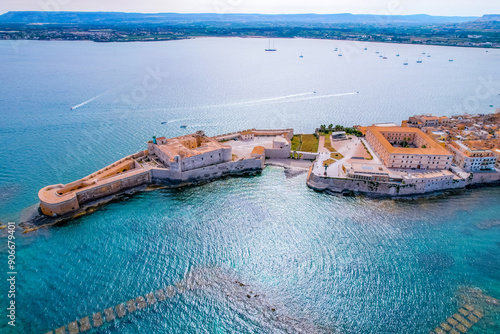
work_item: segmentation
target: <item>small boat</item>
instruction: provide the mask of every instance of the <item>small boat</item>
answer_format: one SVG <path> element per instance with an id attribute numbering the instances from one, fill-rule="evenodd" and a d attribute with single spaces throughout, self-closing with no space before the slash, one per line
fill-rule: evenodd
<path id="1" fill-rule="evenodd" d="M 423 55 L 427 54 L 425 53 L 427 52 L 422 52 Z"/>
<path id="2" fill-rule="evenodd" d="M 338 54 L 338 56 L 342 56 L 342 54 Z"/>
<path id="3" fill-rule="evenodd" d="M 265 50 L 266 52 L 270 52 L 277 51 L 274 46 L 274 42 L 273 40 L 273 44 L 271 48 L 271 41 L 269 38 L 268 46 Z"/>
<path id="4" fill-rule="evenodd" d="M 382 59 L 388 59 L 388 57 L 384 56 L 383 55 Z"/>
<path id="5" fill-rule="evenodd" d="M 337 46 L 334 50 L 334 51 L 338 51 L 338 50 Z"/>
<path id="6" fill-rule="evenodd" d="M 186 128 L 188 126 L 186 125 L 181 125 L 180 128 Z"/>
<path id="7" fill-rule="evenodd" d="M 495 107 L 493 106 L 495 105 L 490 105 L 491 108 Z"/>
<path id="8" fill-rule="evenodd" d="M 453 62 L 453 59 L 450 59 L 449 62 Z"/>
<path id="9" fill-rule="evenodd" d="M 427 57 L 431 57 L 431 55 L 427 55 Z"/>
<path id="10" fill-rule="evenodd" d="M 364 48 L 364 50 L 367 50 L 367 48 Z"/>
<path id="11" fill-rule="evenodd" d="M 316 94 L 316 91 L 312 92 L 315 94 Z"/>
<path id="12" fill-rule="evenodd" d="M 376 54 L 379 54 L 381 52 L 377 51 L 376 50 Z"/>
<path id="13" fill-rule="evenodd" d="M 167 124 L 168 122 L 167 121 L 163 121 L 163 122 L 160 123 L 162 124 Z"/>
<path id="14" fill-rule="evenodd" d="M 401 56 L 400 55 L 399 52 L 396 56 L 397 57 Z"/>

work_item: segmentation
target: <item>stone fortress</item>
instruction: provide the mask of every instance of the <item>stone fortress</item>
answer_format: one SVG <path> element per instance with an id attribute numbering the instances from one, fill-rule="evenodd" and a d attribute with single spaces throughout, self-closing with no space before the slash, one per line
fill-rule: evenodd
<path id="1" fill-rule="evenodd" d="M 290 157 L 291 141 L 293 134 L 293 129 L 276 130 L 259 130 L 253 129 L 214 137 L 207 137 L 202 130 L 192 134 L 173 138 L 155 137 L 147 143 L 147 150 L 126 157 L 88 176 L 65 185 L 61 184 L 53 185 L 42 188 L 38 194 L 40 201 L 40 210 L 45 216 L 58 217 L 74 213 L 110 197 L 128 190 L 153 184 L 175 187 L 198 184 L 217 179 L 226 175 L 235 175 L 254 174 L 263 170 L 265 158 Z"/>
<path id="2" fill-rule="evenodd" d="M 266 165 L 272 164 L 309 170 L 306 182 L 311 189 L 347 194 L 361 193 L 388 196 L 405 196 L 466 187 L 473 185 L 500 182 L 499 161 L 500 133 L 500 114 L 480 116 L 465 120 L 460 115 L 454 118 L 417 115 L 403 122 L 401 127 L 391 123 L 376 124 L 367 127 L 355 126 L 362 136 L 346 136 L 345 132 L 320 133 L 317 128 L 315 149 L 306 151 L 292 150 L 292 142 L 300 139 L 301 147 L 307 135 L 294 136 L 293 129 L 258 130 L 252 129 L 209 137 L 202 131 L 173 138 L 155 137 L 147 143 L 147 149 L 124 158 L 88 176 L 65 185 L 60 184 L 44 187 L 39 192 L 39 208 L 44 217 L 53 217 L 57 220 L 65 220 L 87 213 L 90 209 L 113 199 L 122 193 L 140 191 L 151 185 L 174 187 L 199 184 L 215 180 L 227 175 L 251 175 L 261 172 Z M 487 139 L 481 139 L 484 131 L 488 131 Z"/>

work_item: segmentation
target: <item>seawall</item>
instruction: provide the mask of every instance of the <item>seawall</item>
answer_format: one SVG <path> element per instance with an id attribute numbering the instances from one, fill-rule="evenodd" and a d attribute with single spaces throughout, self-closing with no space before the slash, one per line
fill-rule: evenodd
<path id="1" fill-rule="evenodd" d="M 175 171 L 165 168 L 154 168 L 139 170 L 117 178 L 110 178 L 108 182 L 99 185 L 76 193 L 71 200 L 71 210 L 67 213 L 48 216 L 42 212 L 41 206 L 30 207 L 23 212 L 21 219 L 20 226 L 25 229 L 25 233 L 34 231 L 41 227 L 66 222 L 84 215 L 92 213 L 105 204 L 147 189 L 150 185 L 159 185 L 165 188 L 176 188 L 201 184 L 211 182 L 226 176 L 254 175 L 261 172 L 264 167 L 264 159 L 251 158 L 237 161 L 232 161 L 209 166 L 183 172 Z"/>
<path id="2" fill-rule="evenodd" d="M 419 195 L 442 191 L 467 188 L 468 187 L 477 187 L 487 185 L 494 185 L 500 183 L 500 173 L 489 173 L 485 174 L 479 173 L 473 175 L 471 179 L 464 180 L 464 179 L 417 184 L 407 184 L 391 182 L 382 182 L 344 178 L 332 178 L 319 176 L 312 173 L 312 166 L 308 174 L 306 183 L 311 188 L 318 191 L 328 191 L 341 194 L 364 194 L 368 195 L 393 197 Z"/>

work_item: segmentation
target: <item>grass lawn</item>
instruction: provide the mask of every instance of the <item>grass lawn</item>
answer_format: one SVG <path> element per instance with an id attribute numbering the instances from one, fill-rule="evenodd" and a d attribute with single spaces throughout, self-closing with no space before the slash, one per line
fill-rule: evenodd
<path id="1" fill-rule="evenodd" d="M 336 160 L 334 159 L 327 159 L 329 160 L 325 160 L 323 163 L 323 166 L 328 166 L 336 162 Z"/>
<path id="2" fill-rule="evenodd" d="M 305 135 L 301 135 L 301 140 L 300 151 L 310 152 L 314 152 L 313 153 L 318 151 L 319 140 L 312 134 L 303 134 Z"/>
<path id="3" fill-rule="evenodd" d="M 330 135 L 328 134 L 329 135 L 325 135 L 325 140 L 324 144 L 325 148 L 329 150 L 331 152 L 336 152 L 336 150 L 331 146 Z"/>
<path id="4" fill-rule="evenodd" d="M 338 153 L 331 153 L 331 158 L 339 160 L 343 158 L 345 157 L 342 154 Z"/>
<path id="5" fill-rule="evenodd" d="M 298 150 L 298 149 L 300 146 L 300 135 L 294 135 L 292 139 L 291 150 L 294 151 Z"/>

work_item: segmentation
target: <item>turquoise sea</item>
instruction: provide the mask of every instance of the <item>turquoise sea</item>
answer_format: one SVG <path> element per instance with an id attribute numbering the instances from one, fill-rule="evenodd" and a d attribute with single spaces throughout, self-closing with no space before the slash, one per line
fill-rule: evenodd
<path id="1" fill-rule="evenodd" d="M 305 173 L 289 178 L 280 167 L 268 167 L 260 176 L 228 178 L 194 188 L 149 191 L 113 203 L 95 213 L 72 222 L 27 234 L 17 234 L 17 326 L 11 329 L 6 320 L 7 286 L 5 278 L 0 282 L 0 333 L 43 333 L 103 309 L 180 281 L 188 272 L 201 272 L 212 285 L 187 292 L 100 329 L 98 333 L 428 333 L 467 302 L 479 302 L 486 315 L 469 333 L 500 333 L 500 308 L 481 299 L 481 294 L 500 299 L 500 226 L 489 227 L 500 215 L 500 188 L 483 188 L 425 199 L 396 200 L 340 197 L 314 192 L 305 185 Z M 37 191 L 44 185 L 69 182 L 86 175 L 126 155 L 145 148 L 145 142 L 155 134 L 170 137 L 202 129 L 209 135 L 249 128 L 293 128 L 298 132 L 310 132 L 320 124 L 366 124 L 400 121 L 416 113 L 447 115 L 462 113 L 490 113 L 500 106 L 500 50 L 312 40 L 275 40 L 277 53 L 265 53 L 266 39 L 202 38 L 190 40 L 144 43 L 40 42 L 0 41 L 0 220 L 19 222 L 21 211 L 37 202 Z M 7 238 L 1 237 L 2 272 L 7 272 Z M 245 283 L 244 290 L 235 281 Z"/>

